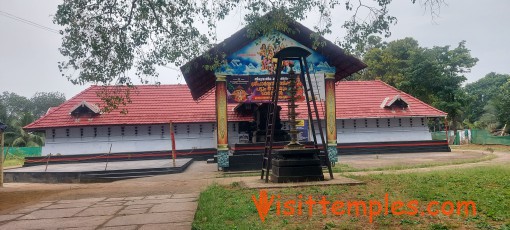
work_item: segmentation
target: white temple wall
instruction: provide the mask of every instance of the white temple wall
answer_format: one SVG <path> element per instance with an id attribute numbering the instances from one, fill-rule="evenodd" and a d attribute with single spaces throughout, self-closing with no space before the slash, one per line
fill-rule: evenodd
<path id="1" fill-rule="evenodd" d="M 50 153 L 57 154 L 67 155 L 78 154 L 93 154 L 108 153 L 111 144 L 112 147 L 111 153 L 158 151 L 171 151 L 170 129 L 168 124 L 166 125 L 115 126 L 87 127 L 58 128 L 46 130 L 46 141 L 42 151 L 44 156 Z M 196 123 L 194 124 L 175 124 L 174 126 L 176 145 L 176 150 L 193 149 L 216 148 L 215 130 L 214 123 Z"/>
<path id="2" fill-rule="evenodd" d="M 363 119 L 337 119 L 337 143 L 351 143 L 374 142 L 412 141 L 419 141 L 432 140 L 431 134 L 429 131 L 426 118 L 416 118 L 403 117 L 401 118 L 383 118 L 377 119 L 373 118 Z M 317 132 L 317 139 L 320 143 L 320 137 L 318 133 L 318 128 L 316 122 L 315 125 Z M 322 121 L 322 126 L 325 131 L 325 125 Z"/>

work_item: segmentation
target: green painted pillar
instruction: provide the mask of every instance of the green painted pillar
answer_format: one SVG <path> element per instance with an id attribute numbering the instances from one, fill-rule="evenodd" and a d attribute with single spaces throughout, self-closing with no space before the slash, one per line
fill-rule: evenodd
<path id="1" fill-rule="evenodd" d="M 228 136 L 228 128 L 227 105 L 226 77 L 227 76 L 221 75 L 216 75 L 216 81 L 215 102 L 216 106 L 217 138 L 217 155 L 218 167 L 224 168 L 229 167 L 229 159 Z"/>
<path id="2" fill-rule="evenodd" d="M 336 117 L 336 108 L 335 85 L 335 78 L 334 74 L 326 74 L 325 79 L 325 92 L 326 112 L 325 116 L 326 122 L 326 133 L 328 150 L 328 155 L 330 162 L 334 163 L 338 161 L 337 140 Z"/>

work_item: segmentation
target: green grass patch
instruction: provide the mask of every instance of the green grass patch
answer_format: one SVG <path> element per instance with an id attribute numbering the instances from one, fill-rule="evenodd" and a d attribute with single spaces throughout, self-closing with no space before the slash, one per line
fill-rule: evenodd
<path id="1" fill-rule="evenodd" d="M 3 166 L 5 167 L 22 166 L 24 162 L 24 159 L 6 159 L 4 162 Z"/>
<path id="2" fill-rule="evenodd" d="M 358 180 L 366 181 L 366 185 L 352 186 L 319 186 L 299 188 L 272 189 L 268 191 L 270 195 L 281 195 L 280 200 L 295 199 L 301 194 L 306 196 L 311 195 L 318 201 L 323 194 L 330 200 L 350 201 L 361 200 L 368 202 L 372 200 L 383 201 L 385 193 L 389 195 L 389 202 L 399 200 L 405 202 L 413 200 L 419 200 L 419 211 L 425 210 L 429 201 L 443 201 L 472 201 L 476 203 L 477 215 L 468 217 L 455 215 L 447 216 L 441 214 L 437 216 L 403 215 L 399 216 L 390 214 L 375 217 L 373 223 L 369 223 L 368 216 L 354 217 L 345 215 L 335 216 L 330 213 L 324 216 L 320 213 L 321 205 L 314 206 L 315 213 L 310 218 L 307 214 L 290 216 L 276 215 L 276 204 L 272 205 L 265 222 L 261 222 L 256 208 L 252 200 L 252 195 L 259 197 L 259 190 L 243 188 L 237 183 L 227 186 L 212 185 L 202 192 L 199 199 L 199 204 L 193 224 L 193 229 L 368 229 L 450 229 L 454 228 L 507 229 L 510 225 L 510 167 L 500 166 L 493 166 L 420 173 L 355 176 Z"/>
<path id="3" fill-rule="evenodd" d="M 23 153 L 13 152 L 15 153 L 10 153 L 3 157 L 5 157 L 3 164 L 4 167 L 21 166 L 23 165 L 25 156 Z"/>

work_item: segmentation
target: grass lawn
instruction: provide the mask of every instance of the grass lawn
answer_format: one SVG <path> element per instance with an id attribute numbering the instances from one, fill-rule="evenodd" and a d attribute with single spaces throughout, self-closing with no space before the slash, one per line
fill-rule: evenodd
<path id="1" fill-rule="evenodd" d="M 16 158 L 7 158 L 4 162 L 3 166 L 5 167 L 18 166 L 22 166 L 24 162 L 24 159 Z"/>
<path id="2" fill-rule="evenodd" d="M 236 183 L 229 186 L 212 185 L 202 192 L 199 199 L 199 204 L 193 224 L 193 229 L 396 229 L 449 229 L 453 228 L 486 229 L 510 229 L 510 166 L 492 166 L 421 173 L 359 176 L 353 178 L 366 182 L 366 185 L 348 186 L 320 186 L 300 188 L 273 189 L 268 191 L 269 195 L 280 195 L 281 206 L 290 199 L 306 201 L 308 195 L 312 195 L 317 202 L 321 196 L 326 196 L 328 200 L 349 201 L 361 200 L 368 204 L 370 200 L 378 200 L 384 203 L 384 196 L 388 193 L 390 202 L 400 200 L 405 203 L 412 200 L 418 200 L 417 208 L 421 211 L 427 210 L 427 204 L 431 201 L 475 201 L 477 215 L 468 217 L 456 215 L 448 216 L 441 214 L 436 216 L 426 215 L 402 215 L 398 216 L 390 211 L 388 215 L 375 216 L 371 224 L 367 216 L 356 217 L 345 215 L 333 215 L 330 210 L 326 216 L 321 213 L 321 205 L 313 205 L 314 212 L 311 217 L 307 216 L 309 207 L 303 204 L 304 215 L 285 216 L 276 214 L 276 202 L 272 204 L 264 223 L 260 219 L 252 198 L 253 194 L 259 200 L 259 190 L 246 189 Z M 297 198 L 300 194 L 305 195 L 303 199 Z"/>

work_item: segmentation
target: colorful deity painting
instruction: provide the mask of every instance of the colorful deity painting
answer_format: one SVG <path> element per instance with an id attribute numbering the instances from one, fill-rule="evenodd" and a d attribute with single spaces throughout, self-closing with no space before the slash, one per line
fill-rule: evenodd
<path id="1" fill-rule="evenodd" d="M 276 65 L 272 60 L 275 54 L 287 47 L 301 47 L 312 53 L 307 59 L 308 67 L 310 74 L 316 74 L 335 73 L 335 67 L 330 66 L 327 59 L 313 50 L 301 44 L 285 35 L 280 33 L 276 33 L 270 36 L 262 37 L 256 40 L 227 57 L 224 64 L 216 70 L 216 74 L 225 75 L 272 75 L 275 73 Z M 297 73 L 300 70 L 299 63 L 290 63 L 293 61 L 285 61 L 283 64 L 283 73 L 288 73 L 291 64 L 294 64 L 294 69 Z"/>

